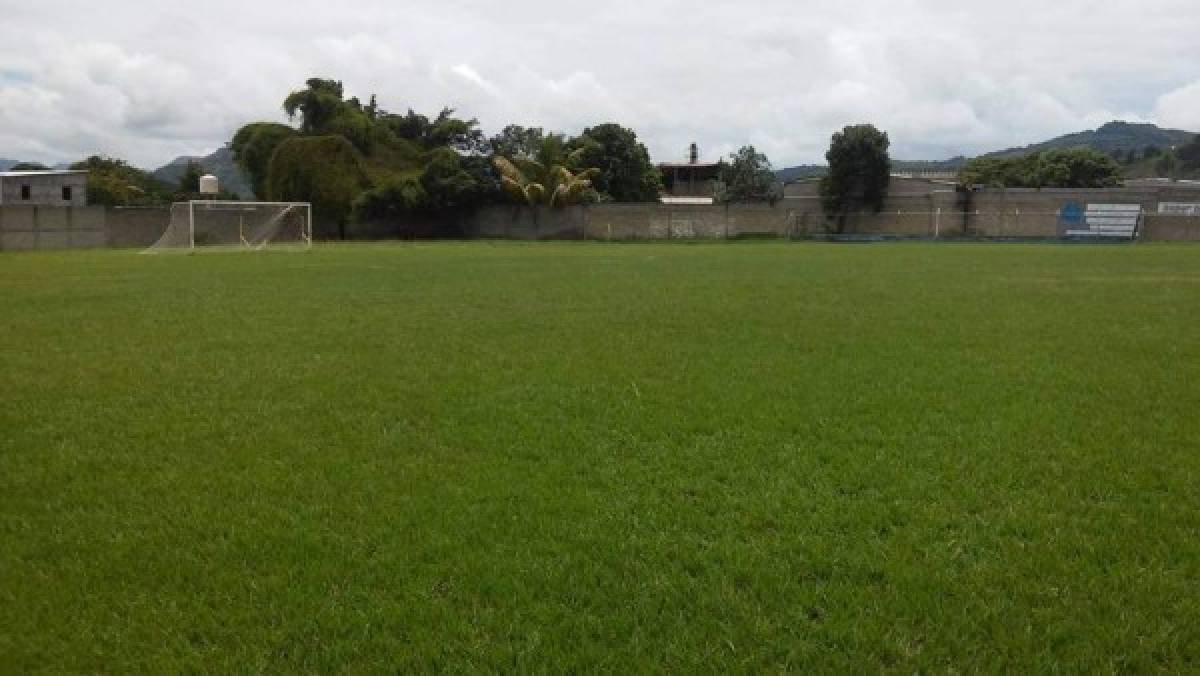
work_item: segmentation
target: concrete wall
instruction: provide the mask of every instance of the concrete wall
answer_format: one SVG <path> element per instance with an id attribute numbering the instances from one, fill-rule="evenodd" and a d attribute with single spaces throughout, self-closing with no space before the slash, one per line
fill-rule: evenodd
<path id="1" fill-rule="evenodd" d="M 912 177 L 892 176 L 889 181 L 888 194 L 894 196 L 902 196 L 925 195 L 935 191 L 944 190 L 953 191 L 954 187 L 953 183 L 949 181 Z M 783 185 L 784 197 L 818 197 L 821 179 L 817 178 L 801 178 Z"/>
<path id="2" fill-rule="evenodd" d="M 108 245 L 105 211 L 102 207 L 74 207 L 70 208 L 14 205 L 0 206 L 0 250 L 62 249 L 102 247 Z"/>
<path id="3" fill-rule="evenodd" d="M 834 231 L 836 224 L 827 220 L 816 196 L 786 198 L 774 204 L 709 205 L 605 204 L 554 209 L 499 205 L 460 215 L 407 215 L 390 222 L 347 225 L 346 236 L 352 239 L 383 239 L 455 236 L 522 239 L 657 240 L 697 240 L 763 236 L 789 238 L 820 236 Z M 1019 190 L 960 193 L 948 191 L 890 195 L 880 213 L 856 212 L 848 214 L 843 230 L 846 234 L 920 237 L 1053 238 L 1060 235 L 1059 212 L 1067 202 L 1141 204 L 1146 212 L 1141 238 L 1151 241 L 1200 241 L 1200 217 L 1158 215 L 1157 202 L 1200 202 L 1194 190 L 1122 189 L 1105 190 Z M 170 222 L 170 208 L 47 207 L 0 205 L 0 250 L 13 250 L 109 247 L 143 248 L 155 243 Z"/>
<path id="4" fill-rule="evenodd" d="M 50 206 L 63 207 L 70 206 L 81 207 L 87 204 L 86 192 L 87 174 L 82 173 L 28 174 L 0 176 L 0 205 L 9 206 Z M 70 200 L 63 200 L 63 187 L 70 187 Z M 28 187 L 30 191 L 29 199 L 22 199 L 22 187 Z"/>
<path id="5" fill-rule="evenodd" d="M 1192 216 L 1175 216 L 1151 214 L 1145 218 L 1142 229 L 1141 238 L 1148 241 L 1200 241 L 1200 217 Z"/>
<path id="6" fill-rule="evenodd" d="M 483 208 L 471 218 L 464 231 L 467 236 L 525 239 L 584 239 L 607 240 L 674 239 L 715 239 L 762 236 L 795 237 L 824 234 L 834 230 L 834 224 L 826 220 L 817 198 L 791 198 L 774 204 L 692 205 L 668 205 L 656 203 L 624 204 L 606 204 L 558 209 L 532 209 L 506 205 Z M 848 215 L 844 232 L 864 234 L 898 234 L 916 236 L 934 236 L 939 227 L 938 205 L 952 210 L 955 198 L 952 193 L 946 196 L 936 195 L 905 196 L 889 199 L 882 213 L 852 213 Z"/>
<path id="7" fill-rule="evenodd" d="M 106 210 L 106 222 L 108 237 L 107 246 L 120 248 L 145 248 L 157 241 L 164 233 L 171 218 L 171 207 L 124 207 L 110 208 Z"/>

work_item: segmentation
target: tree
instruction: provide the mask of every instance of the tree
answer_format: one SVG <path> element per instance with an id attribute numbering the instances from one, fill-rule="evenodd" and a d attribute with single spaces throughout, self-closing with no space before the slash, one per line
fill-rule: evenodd
<path id="1" fill-rule="evenodd" d="M 1111 157 L 1099 151 L 1085 147 L 1076 148 L 1056 149 L 1019 156 L 974 158 L 966 163 L 960 173 L 960 181 L 969 185 L 984 185 L 992 187 L 1044 188 L 1093 188 L 1110 187 L 1120 184 L 1121 168 Z"/>
<path id="2" fill-rule="evenodd" d="M 545 136 L 543 129 L 539 127 L 526 128 L 516 124 L 506 126 L 499 134 L 491 138 L 489 142 L 494 155 L 510 158 L 525 157 L 533 158 L 538 153 Z"/>
<path id="3" fill-rule="evenodd" d="M 311 135 L 339 135 L 344 137 L 363 153 L 369 153 L 377 139 L 374 121 L 376 110 L 362 105 L 357 98 L 343 99 L 343 87 L 340 81 L 317 78 L 306 80 L 306 88 L 294 91 L 285 98 L 283 107 L 290 119 L 300 115 L 300 133 Z"/>
<path id="4" fill-rule="evenodd" d="M 379 186 L 363 193 L 353 204 L 352 218 L 357 222 L 368 223 L 392 222 L 413 226 L 414 230 L 405 234 L 442 237 L 461 235 L 455 216 L 494 199 L 499 194 L 494 171 L 486 158 L 472 155 L 464 156 L 447 146 L 432 151 L 430 159 L 419 177 L 407 176 L 388 180 Z M 414 219 L 410 217 L 415 214 L 421 217 Z"/>
<path id="5" fill-rule="evenodd" d="M 270 163 L 266 194 L 268 199 L 286 201 L 306 201 L 311 203 L 315 220 L 337 224 L 339 237 L 345 239 L 345 226 L 355 200 L 371 185 L 361 155 L 349 141 L 340 136 L 293 137 L 278 146 Z"/>
<path id="6" fill-rule="evenodd" d="M 199 163 L 189 160 L 179 181 L 179 190 L 184 193 L 199 193 L 200 189 L 200 179 L 204 173 L 203 167 Z"/>
<path id="7" fill-rule="evenodd" d="M 486 154 L 489 143 L 480 129 L 476 119 L 465 120 L 454 117 L 454 108 L 443 108 L 435 119 L 430 120 L 427 116 L 416 113 L 410 109 L 405 116 L 385 113 L 380 117 L 386 129 L 396 137 L 413 142 L 426 150 L 447 146 L 465 154 Z"/>
<path id="8" fill-rule="evenodd" d="M 292 91 L 285 99 L 283 107 L 290 119 L 299 114 L 301 119 L 300 129 L 303 133 L 318 134 L 326 131 L 329 124 L 343 107 L 343 87 L 340 81 L 317 78 L 311 78 L 306 81 L 306 89 Z"/>
<path id="9" fill-rule="evenodd" d="M 1151 144 L 1146 146 L 1142 154 L 1143 158 L 1148 159 L 1160 156 L 1162 154 L 1162 150 L 1156 145 Z"/>
<path id="10" fill-rule="evenodd" d="M 411 176 L 401 179 L 393 180 L 361 193 L 355 200 L 352 206 L 352 219 L 359 223 L 383 222 L 399 220 L 406 214 L 426 208 L 428 199 L 419 181 Z"/>
<path id="11" fill-rule="evenodd" d="M 1116 161 L 1100 152 L 1089 148 L 1078 148 L 1054 149 L 1039 154 L 1035 162 L 1034 185 L 1029 187 L 1100 188 L 1120 185 L 1121 169 Z"/>
<path id="12" fill-rule="evenodd" d="M 877 212 L 881 210 L 886 196 L 890 179 L 891 162 L 888 150 L 890 145 L 888 135 L 868 123 L 846 127 L 832 136 L 830 147 L 826 154 L 830 172 L 819 182 L 823 208 L 828 217 L 837 219 L 837 231 L 841 232 L 844 228 L 846 215 L 856 206 L 866 206 Z"/>
<path id="13" fill-rule="evenodd" d="M 1174 178 L 1178 164 L 1174 151 L 1170 150 L 1164 152 L 1160 155 L 1155 163 L 1155 171 L 1161 177 Z"/>
<path id="14" fill-rule="evenodd" d="M 72 170 L 88 170 L 87 189 L 88 202 L 94 205 L 115 206 L 138 206 L 167 203 L 174 199 L 174 187 L 156 178 L 147 172 L 133 167 L 123 160 L 100 156 L 91 156 L 86 159 L 71 165 Z"/>
<path id="15" fill-rule="evenodd" d="M 769 161 L 765 154 L 760 153 L 750 144 L 731 154 L 727 162 L 723 162 L 719 174 L 717 194 L 718 201 L 729 202 L 776 201 L 779 195 L 774 174 Z"/>
<path id="16" fill-rule="evenodd" d="M 433 151 L 431 158 L 420 176 L 419 183 L 426 196 L 426 208 L 446 211 L 458 211 L 476 207 L 494 199 L 498 192 L 498 182 L 493 171 L 486 158 L 460 155 L 448 146 Z"/>
<path id="17" fill-rule="evenodd" d="M 49 170 L 49 167 L 43 164 L 36 162 L 20 162 L 10 167 L 9 171 L 19 172 L 26 171 L 44 171 Z"/>
<path id="18" fill-rule="evenodd" d="M 536 158 L 524 157 L 506 158 L 502 156 L 494 156 L 493 163 L 501 177 L 501 187 L 517 200 L 530 206 L 545 205 L 554 207 L 580 203 L 594 199 L 595 193 L 590 180 L 600 172 L 597 168 L 578 169 L 584 149 L 577 149 L 567 154 L 561 135 L 551 135 L 544 138 Z"/>
<path id="19" fill-rule="evenodd" d="M 598 168 L 598 172 L 592 182 L 598 192 L 616 202 L 646 202 L 657 201 L 662 189 L 662 180 L 659 170 L 652 164 L 646 147 L 637 140 L 636 132 L 614 123 L 608 123 L 585 129 L 582 134 L 571 142 L 570 147 L 583 150 L 580 160 L 581 165 Z"/>
<path id="20" fill-rule="evenodd" d="M 1200 136 L 1196 136 L 1191 142 L 1176 149 L 1175 154 L 1182 168 L 1188 170 L 1192 170 L 1200 168 Z"/>
<path id="21" fill-rule="evenodd" d="M 277 147 L 286 140 L 297 135 L 297 131 L 286 125 L 267 122 L 245 124 L 233 137 L 231 145 L 234 160 L 246 173 L 250 180 L 253 192 L 260 197 L 266 195 L 266 184 L 271 158 Z"/>

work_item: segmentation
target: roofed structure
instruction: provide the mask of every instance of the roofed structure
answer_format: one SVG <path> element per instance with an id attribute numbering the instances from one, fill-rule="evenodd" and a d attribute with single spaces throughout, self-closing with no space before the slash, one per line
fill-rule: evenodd
<path id="1" fill-rule="evenodd" d="M 87 202 L 86 192 L 88 171 L 84 170 L 40 170 L 36 171 L 16 171 L 0 172 L 0 205 L 59 206 L 86 206 Z"/>

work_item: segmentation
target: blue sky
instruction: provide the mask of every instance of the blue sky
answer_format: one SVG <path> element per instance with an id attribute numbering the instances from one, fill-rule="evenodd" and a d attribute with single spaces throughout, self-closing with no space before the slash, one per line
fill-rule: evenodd
<path id="1" fill-rule="evenodd" d="M 223 144 L 242 123 L 283 118 L 279 102 L 308 76 L 334 77 L 362 99 L 375 92 L 386 109 L 434 112 L 445 104 L 479 120 L 489 134 L 512 122 L 570 132 L 611 120 L 634 127 L 658 161 L 681 159 L 692 140 L 713 160 L 747 142 L 766 152 L 777 167 L 820 161 L 831 133 L 843 125 L 869 121 L 890 132 L 896 158 L 932 159 L 1020 145 L 1122 118 L 1200 131 L 1200 4 L 1193 0 L 988 2 L 920 0 L 805 2 L 765 0 L 730 3 L 613 0 L 609 2 L 479 2 L 464 0 L 363 2 L 255 1 L 81 3 L 43 0 L 6 7 L 0 30 L 0 157 L 56 162 L 102 152 L 154 167 L 182 154 L 203 154 Z"/>

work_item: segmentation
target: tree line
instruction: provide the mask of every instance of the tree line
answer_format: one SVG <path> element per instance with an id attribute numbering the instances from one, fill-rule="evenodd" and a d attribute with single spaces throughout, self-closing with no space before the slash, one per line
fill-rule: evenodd
<path id="1" fill-rule="evenodd" d="M 285 98 L 281 106 L 294 123 L 255 122 L 238 129 L 230 143 L 235 161 L 248 175 L 254 191 L 261 199 L 310 201 L 319 219 L 338 224 L 342 234 L 347 223 L 396 220 L 402 214 L 419 214 L 453 225 L 461 212 L 494 202 L 553 207 L 586 203 L 658 201 L 664 180 L 635 131 L 616 123 L 598 124 L 574 136 L 513 123 L 487 138 L 476 120 L 460 118 L 448 107 L 431 117 L 409 110 L 402 114 L 383 110 L 374 94 L 365 102 L 346 94 L 340 81 L 314 78 Z M 719 163 L 714 197 L 721 202 L 774 201 L 783 195 L 768 159 L 752 146 L 745 146 Z"/>
<path id="2" fill-rule="evenodd" d="M 588 202 L 657 200 L 662 180 L 634 131 L 613 123 L 590 127 L 575 137 L 514 124 L 488 139 L 475 119 L 464 119 L 447 107 L 432 117 L 410 110 L 399 114 L 383 109 L 373 94 L 365 104 L 356 97 L 347 97 L 340 81 L 314 78 L 285 98 L 282 107 L 297 125 L 253 122 L 236 131 L 231 143 L 234 159 L 249 177 L 255 193 L 262 199 L 311 201 L 316 216 L 343 229 L 349 221 L 381 221 L 403 214 L 421 214 L 450 224 L 460 212 L 509 199 L 525 204 L 556 206 Z"/>
<path id="3" fill-rule="evenodd" d="M 340 81 L 313 77 L 283 99 L 282 108 L 293 123 L 251 122 L 236 131 L 229 145 L 235 163 L 242 169 L 259 200 L 312 202 L 316 218 L 337 225 L 342 235 L 350 222 L 387 221 L 415 213 L 451 225 L 460 213 L 488 204 L 503 202 L 552 207 L 585 203 L 657 201 L 663 190 L 663 178 L 634 131 L 617 123 L 598 124 L 574 136 L 512 123 L 493 136 L 486 136 L 475 119 L 465 119 L 448 107 L 429 117 L 411 109 L 401 114 L 383 109 L 373 94 L 365 102 L 346 94 Z M 958 175 L 962 184 L 995 187 L 1107 187 L 1119 184 L 1124 167 L 1151 160 L 1163 174 L 1200 170 L 1199 138 L 1178 149 L 1147 148 L 1113 157 L 1089 148 L 1058 149 L 1008 157 L 984 156 L 967 161 Z M 848 126 L 833 135 L 827 154 L 828 170 L 820 182 L 820 195 L 826 215 L 840 225 L 852 209 L 882 209 L 891 173 L 888 134 L 868 124 Z M 89 170 L 88 201 L 102 205 L 156 204 L 196 197 L 203 167 L 189 164 L 177 185 L 167 184 L 119 159 L 93 156 L 71 167 Z M 748 144 L 719 162 L 712 193 L 717 202 L 774 202 L 782 197 L 782 188 L 767 156 Z M 30 163 L 19 169 L 44 168 Z"/>

